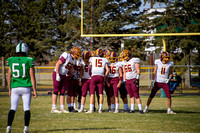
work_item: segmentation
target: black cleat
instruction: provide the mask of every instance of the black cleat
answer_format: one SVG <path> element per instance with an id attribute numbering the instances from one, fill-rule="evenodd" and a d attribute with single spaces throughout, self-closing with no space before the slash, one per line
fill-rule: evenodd
<path id="1" fill-rule="evenodd" d="M 139 110 L 139 113 L 142 114 L 143 114 L 143 110 Z"/>
<path id="2" fill-rule="evenodd" d="M 123 111 L 126 113 L 129 113 L 130 111 L 131 110 L 127 109 Z"/>
<path id="3" fill-rule="evenodd" d="M 130 110 L 129 113 L 135 113 L 135 111 L 134 110 Z"/>

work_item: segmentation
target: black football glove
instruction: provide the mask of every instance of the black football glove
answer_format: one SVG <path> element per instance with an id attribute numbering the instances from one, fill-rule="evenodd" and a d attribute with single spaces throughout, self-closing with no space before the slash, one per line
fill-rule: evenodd
<path id="1" fill-rule="evenodd" d="M 126 81 L 124 80 L 123 79 L 121 85 L 122 83 L 125 87 L 126 85 Z"/>
<path id="2" fill-rule="evenodd" d="M 137 87 L 139 87 L 139 79 L 137 79 L 133 82 L 136 86 Z"/>

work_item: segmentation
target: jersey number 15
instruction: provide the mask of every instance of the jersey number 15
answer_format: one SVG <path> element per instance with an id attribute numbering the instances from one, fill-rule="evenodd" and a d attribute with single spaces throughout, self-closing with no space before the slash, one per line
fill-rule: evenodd
<path id="1" fill-rule="evenodd" d="M 95 62 L 95 67 L 102 67 L 102 59 L 96 59 Z"/>

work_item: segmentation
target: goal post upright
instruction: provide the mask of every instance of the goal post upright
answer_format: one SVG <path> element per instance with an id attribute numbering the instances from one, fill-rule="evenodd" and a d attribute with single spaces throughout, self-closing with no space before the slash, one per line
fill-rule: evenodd
<path id="1" fill-rule="evenodd" d="M 138 36 L 157 36 L 162 37 L 163 46 L 163 50 L 166 51 L 166 45 L 164 37 L 167 36 L 194 36 L 199 35 L 200 37 L 200 33 L 158 33 L 142 34 L 84 34 L 83 31 L 83 0 L 81 0 L 81 37 L 123 37 Z"/>

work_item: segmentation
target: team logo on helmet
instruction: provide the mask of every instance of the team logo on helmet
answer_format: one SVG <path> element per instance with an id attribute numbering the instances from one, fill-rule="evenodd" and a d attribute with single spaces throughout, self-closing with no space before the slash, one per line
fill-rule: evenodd
<path id="1" fill-rule="evenodd" d="M 109 60 L 112 64 L 113 63 L 117 61 L 117 54 L 115 52 L 111 52 L 110 57 L 109 55 Z"/>
<path id="2" fill-rule="evenodd" d="M 99 48 L 99 49 L 96 50 L 96 55 L 100 57 L 103 57 L 103 50 Z"/>
<path id="3" fill-rule="evenodd" d="M 81 55 L 81 51 L 80 48 L 76 47 L 73 47 L 70 51 L 70 52 L 74 57 L 77 61 L 79 59 Z"/>
<path id="4" fill-rule="evenodd" d="M 84 61 L 84 62 L 88 63 L 89 61 L 89 57 L 90 59 L 91 55 L 89 51 L 85 51 L 82 55 L 82 57 L 81 57 Z"/>
<path id="5" fill-rule="evenodd" d="M 16 53 L 24 53 L 28 54 L 28 47 L 26 43 L 19 43 L 16 47 Z"/>
<path id="6" fill-rule="evenodd" d="M 166 52 L 162 52 L 161 55 L 161 61 L 165 61 L 163 62 L 168 63 L 170 59 L 170 54 L 169 53 L 165 51 Z"/>
<path id="7" fill-rule="evenodd" d="M 108 50 L 107 49 L 104 53 L 104 57 L 108 59 L 110 56 L 110 51 Z"/>

